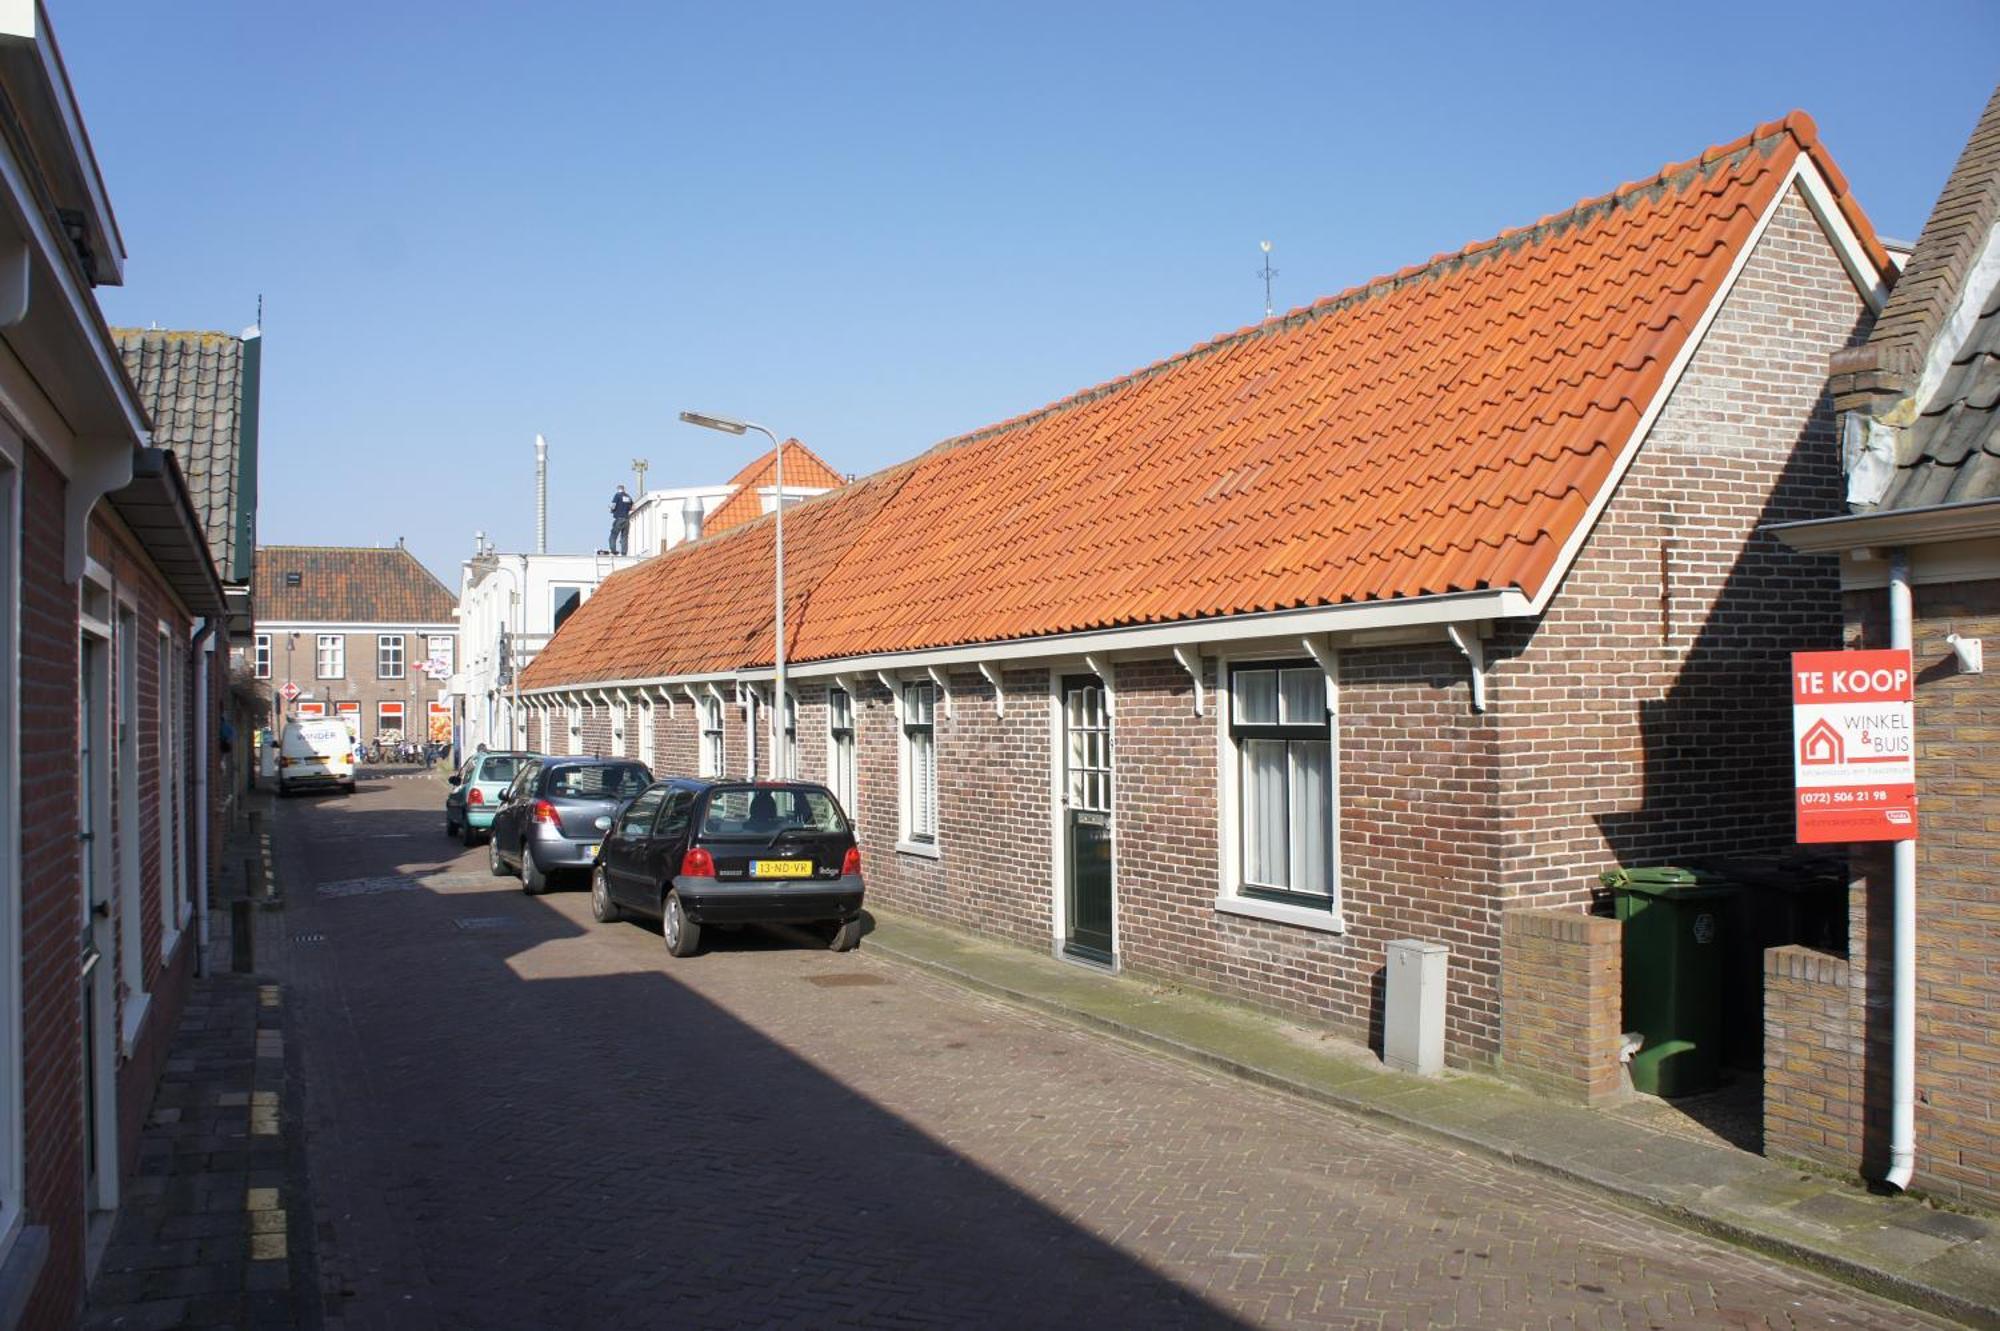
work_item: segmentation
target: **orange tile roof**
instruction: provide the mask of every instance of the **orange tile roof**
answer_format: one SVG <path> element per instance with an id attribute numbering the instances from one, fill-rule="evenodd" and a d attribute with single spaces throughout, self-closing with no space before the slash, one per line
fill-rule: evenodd
<path id="1" fill-rule="evenodd" d="M 775 447 L 751 462 L 729 481 L 735 492 L 705 520 L 703 530 L 710 533 L 719 533 L 754 519 L 765 512 L 759 489 L 775 485 L 777 453 Z M 835 489 L 846 483 L 845 479 L 796 438 L 784 442 L 785 483 L 787 491 Z"/>
<path id="2" fill-rule="evenodd" d="M 531 689 L 555 683 L 591 683 L 732 670 L 749 661 L 772 661 L 773 517 L 766 517 L 686 544 L 611 575 L 570 618 L 522 674 L 521 687 Z M 785 511 L 788 640 L 794 642 L 809 594 L 894 493 L 910 464 L 904 464 Z"/>
<path id="3" fill-rule="evenodd" d="M 1613 474 L 1617 458 L 1800 155 L 1810 154 L 1880 274 L 1889 262 L 1804 115 L 1792 117 L 1538 222 L 1229 335 L 1029 414 L 941 444 L 892 471 L 801 505 L 787 515 L 787 577 L 806 602 L 789 635 L 792 659 L 827 659 L 1244 613 L 1510 587 L 1534 597 L 1557 575 L 1557 557 Z M 620 578 L 648 578 L 671 603 L 735 604 L 729 633 L 703 634 L 678 610 L 648 603 L 645 628 L 658 650 L 631 647 L 636 620 L 602 635 L 617 667 L 579 650 L 537 660 L 531 687 L 581 680 L 656 676 L 769 664 L 768 634 L 750 651 L 769 554 L 723 557 L 720 537 L 666 554 Z M 563 631 L 581 629 L 605 600 L 602 590 Z M 765 520 L 739 530 L 747 543 L 767 539 Z"/>

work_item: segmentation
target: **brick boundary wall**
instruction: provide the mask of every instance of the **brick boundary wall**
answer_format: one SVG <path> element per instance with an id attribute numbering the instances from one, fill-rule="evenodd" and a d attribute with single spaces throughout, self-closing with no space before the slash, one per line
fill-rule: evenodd
<path id="1" fill-rule="evenodd" d="M 1794 944 L 1767 950 L 1763 957 L 1764 1027 L 1763 1143 L 1766 1155 L 1806 1160 L 1843 1169 L 1860 1168 L 1864 1136 L 1860 1089 L 1865 1040 L 1857 1025 L 1849 962 L 1845 958 Z"/>
<path id="2" fill-rule="evenodd" d="M 1550 1096 L 1595 1107 L 1626 1099 L 1630 1088 L 1618 1058 L 1622 1021 L 1622 925 L 1615 919 L 1559 909 L 1518 909 L 1503 912 L 1501 965 L 1502 1075 L 1511 1081 Z"/>

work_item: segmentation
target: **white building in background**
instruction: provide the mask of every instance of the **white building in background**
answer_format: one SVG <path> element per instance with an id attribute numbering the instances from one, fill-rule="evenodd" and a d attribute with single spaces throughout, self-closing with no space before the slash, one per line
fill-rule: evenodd
<path id="1" fill-rule="evenodd" d="M 459 659 L 451 681 L 461 753 L 470 753 L 483 743 L 492 751 L 516 747 L 526 739 L 509 707 L 511 680 L 536 656 L 574 609 L 588 599 L 609 575 L 686 541 L 724 531 L 775 510 L 777 450 L 769 448 L 723 484 L 647 490 L 635 503 L 629 520 L 627 554 L 515 554 L 495 552 L 479 535 L 474 556 L 462 563 L 459 593 Z M 784 443 L 786 507 L 844 484 L 846 479 L 794 438 Z"/>
<path id="2" fill-rule="evenodd" d="M 508 690 L 513 676 L 530 662 L 564 621 L 613 572 L 639 562 L 639 555 L 577 554 L 508 554 L 483 549 L 462 564 L 458 614 L 461 650 L 458 670 L 452 679 L 452 691 L 460 709 L 458 732 L 462 752 L 471 752 L 481 743 L 494 750 L 516 747 L 518 733 L 510 721 Z"/>
<path id="3" fill-rule="evenodd" d="M 628 534 L 629 552 L 649 557 L 690 539 L 726 530 L 773 511 L 777 504 L 776 449 L 767 450 L 753 460 L 727 482 L 715 485 L 647 490 L 634 504 Z M 796 439 L 785 440 L 785 502 L 787 507 L 845 484 L 846 479 Z"/>

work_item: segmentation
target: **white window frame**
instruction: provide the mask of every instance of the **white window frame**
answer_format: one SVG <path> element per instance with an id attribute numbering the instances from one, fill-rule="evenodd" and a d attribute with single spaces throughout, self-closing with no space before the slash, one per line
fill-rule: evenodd
<path id="1" fill-rule="evenodd" d="M 696 712 L 699 746 L 698 775 L 703 778 L 718 778 L 725 775 L 726 759 L 726 736 L 724 728 L 722 700 L 711 693 L 698 695 Z"/>
<path id="2" fill-rule="evenodd" d="M 855 701 L 852 692 L 837 685 L 830 685 L 827 690 L 827 785 L 851 821 L 858 821 L 858 788 L 856 758 Z M 836 707 L 836 694 L 843 702 L 844 706 Z"/>
<path id="3" fill-rule="evenodd" d="M 455 638 L 449 634 L 425 634 L 426 662 L 442 659 L 446 675 L 454 673 L 456 668 L 455 651 Z"/>
<path id="4" fill-rule="evenodd" d="M 571 704 L 564 709 L 564 717 L 566 745 L 565 754 L 572 756 L 582 755 L 583 751 L 583 725 L 582 710 L 579 705 Z"/>
<path id="5" fill-rule="evenodd" d="M 346 677 L 345 664 L 345 634 L 317 634 L 315 646 L 315 678 L 321 680 L 341 680 Z"/>
<path id="6" fill-rule="evenodd" d="M 252 659 L 253 667 L 253 677 L 257 679 L 272 679 L 272 635 L 267 633 L 254 634 Z"/>
<path id="7" fill-rule="evenodd" d="M 655 769 L 657 750 L 655 728 L 655 700 L 650 693 L 641 693 L 638 700 L 636 722 L 639 728 L 637 749 L 638 761 L 650 771 Z"/>
<path id="8" fill-rule="evenodd" d="M 185 706 L 179 682 L 183 673 L 178 654 L 178 636 L 170 624 L 159 621 L 157 639 L 159 655 L 157 737 L 159 756 L 158 797 L 159 813 L 158 844 L 162 913 L 161 962 L 168 961 L 180 937 L 186 894 L 185 839 L 180 814 L 186 807 L 179 731 Z"/>
<path id="9" fill-rule="evenodd" d="M 378 649 L 377 678 L 383 680 L 403 680 L 407 674 L 407 638 L 403 633 L 377 634 Z"/>
<path id="10" fill-rule="evenodd" d="M 899 835 L 896 848 L 906 853 L 937 857 L 940 843 L 937 775 L 939 762 L 936 719 L 937 685 L 931 680 L 899 680 L 897 713 L 899 764 Z M 926 736 L 929 759 L 927 770 L 919 772 L 917 734 Z"/>
<path id="11" fill-rule="evenodd" d="M 409 706 L 404 700 L 382 699 L 377 702 L 375 724 L 375 733 L 378 738 L 385 730 L 392 729 L 398 731 L 406 743 L 412 739 L 409 722 Z M 391 727 L 384 724 L 392 708 L 400 723 Z"/>
<path id="12" fill-rule="evenodd" d="M 150 1000 L 145 984 L 145 956 L 143 942 L 143 890 L 139 836 L 140 814 L 138 744 L 138 691 L 139 623 L 136 605 L 121 588 L 114 609 L 111 739 L 116 793 L 112 808 L 116 862 L 115 898 L 118 917 L 113 933 L 117 948 L 117 978 L 123 990 L 119 1036 L 121 1057 L 132 1057 Z"/>
<path id="13" fill-rule="evenodd" d="M 1342 769 L 1340 730 L 1338 652 L 1328 646 L 1317 663 L 1325 680 L 1330 756 L 1328 783 L 1330 803 L 1330 905 L 1324 906 L 1286 900 L 1245 888 L 1242 871 L 1243 859 L 1241 777 L 1242 753 L 1232 729 L 1236 697 L 1232 669 L 1255 669 L 1264 664 L 1299 665 L 1304 654 L 1297 650 L 1274 650 L 1218 659 L 1216 696 L 1217 774 L 1219 817 L 1219 890 L 1214 905 L 1218 912 L 1282 923 L 1328 932 L 1346 932 L 1342 878 Z"/>
<path id="14" fill-rule="evenodd" d="M 557 618 L 563 598 L 561 594 L 572 591 L 576 593 L 577 610 L 581 608 L 588 595 L 588 589 L 585 584 L 563 582 L 549 584 L 549 613 L 550 634 L 559 631 Z"/>

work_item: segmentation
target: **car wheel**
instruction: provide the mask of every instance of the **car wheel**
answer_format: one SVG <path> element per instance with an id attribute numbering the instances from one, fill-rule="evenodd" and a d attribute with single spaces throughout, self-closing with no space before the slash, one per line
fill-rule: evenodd
<path id="1" fill-rule="evenodd" d="M 489 870 L 493 877 L 508 877 L 508 871 L 501 856 L 501 852 L 496 840 L 489 839 Z"/>
<path id="2" fill-rule="evenodd" d="M 456 824 L 447 816 L 444 825 L 444 834 L 449 839 L 456 839 L 458 835 L 459 830 Z"/>
<path id="3" fill-rule="evenodd" d="M 687 917 L 677 891 L 669 891 L 662 905 L 662 931 L 667 950 L 671 956 L 679 958 L 693 955 L 699 949 L 701 926 Z"/>
<path id="4" fill-rule="evenodd" d="M 832 952 L 849 952 L 858 947 L 862 936 L 862 923 L 859 917 L 838 924 L 829 936 L 828 947 Z"/>
<path id="5" fill-rule="evenodd" d="M 520 879 L 523 892 L 529 895 L 539 895 L 547 891 L 548 883 L 547 875 L 536 864 L 531 848 L 525 843 L 521 849 L 520 864 Z"/>
<path id="6" fill-rule="evenodd" d="M 591 889 L 591 904 L 593 918 L 600 923 L 614 923 L 623 917 L 619 906 L 611 900 L 604 868 L 600 865 L 593 870 Z"/>

